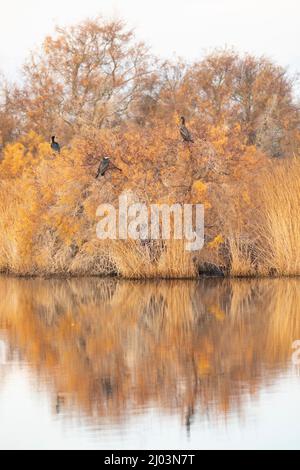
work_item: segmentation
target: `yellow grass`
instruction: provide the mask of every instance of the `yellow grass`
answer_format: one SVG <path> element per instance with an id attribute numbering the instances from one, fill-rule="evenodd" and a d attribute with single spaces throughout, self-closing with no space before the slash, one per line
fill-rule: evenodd
<path id="1" fill-rule="evenodd" d="M 296 276 L 300 275 L 300 163 L 298 159 L 289 159 L 275 164 L 263 173 L 257 183 L 258 188 L 257 195 L 257 208 L 255 220 L 249 220 L 248 233 L 252 242 L 245 243 L 237 234 L 228 240 L 228 244 L 230 256 L 230 275 L 235 276 L 251 276 L 255 275 Z"/>
<path id="2" fill-rule="evenodd" d="M 286 161 L 269 171 L 263 183 L 261 191 L 262 197 L 262 223 L 258 230 L 260 257 L 260 263 L 269 271 L 279 275 L 300 275 L 300 215 L 299 211 L 300 205 L 300 163 L 298 159 L 294 159 Z"/>
<path id="3" fill-rule="evenodd" d="M 248 244 L 244 241 L 239 233 L 233 234 L 227 239 L 228 248 L 230 255 L 230 275 L 234 277 L 243 277 L 254 276 L 256 273 L 255 265 L 252 256 L 251 250 Z"/>
<path id="4" fill-rule="evenodd" d="M 132 240 L 125 241 L 115 241 L 110 248 L 110 255 L 117 267 L 118 274 L 123 277 L 136 279 L 157 278 L 195 278 L 197 274 L 195 265 L 193 261 L 191 253 L 187 252 L 183 241 L 177 241 L 173 240 L 165 242 L 163 246 L 158 248 L 157 253 L 157 257 L 153 259 L 151 255 L 152 247 L 147 246 L 143 247 L 140 243 Z"/>
<path id="5" fill-rule="evenodd" d="M 77 198 L 70 198 L 75 189 L 66 187 L 58 203 L 47 206 L 46 182 L 43 191 L 46 203 L 40 202 L 40 188 L 34 184 L 34 179 L 0 180 L 0 271 L 23 275 L 117 275 L 121 277 L 135 279 L 158 278 L 196 278 L 198 274 L 207 263 L 234 277 L 261 276 L 273 275 L 278 276 L 300 276 L 300 162 L 296 159 L 288 159 L 284 161 L 275 162 L 257 177 L 256 188 L 249 188 L 249 192 L 255 193 L 251 201 L 252 207 L 246 215 L 247 223 L 242 230 L 239 218 L 235 216 L 229 217 L 224 226 L 219 220 L 214 228 L 221 241 L 215 246 L 213 242 L 207 242 L 204 251 L 197 253 L 186 252 L 184 241 L 152 242 L 144 244 L 138 241 L 110 241 L 102 242 L 96 239 L 94 202 L 98 203 L 96 195 L 92 201 L 88 216 L 75 217 L 83 190 L 79 186 Z M 228 205 L 235 201 L 228 200 Z"/>

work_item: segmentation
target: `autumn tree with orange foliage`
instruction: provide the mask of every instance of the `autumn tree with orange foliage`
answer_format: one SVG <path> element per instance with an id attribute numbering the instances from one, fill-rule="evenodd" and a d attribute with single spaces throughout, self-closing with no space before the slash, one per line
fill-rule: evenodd
<path id="1" fill-rule="evenodd" d="M 216 51 L 194 63 L 188 64 L 182 60 L 164 62 L 152 56 L 146 46 L 135 38 L 134 31 L 128 30 L 122 21 L 105 21 L 99 17 L 68 28 L 58 28 L 55 36 L 46 38 L 40 50 L 30 55 L 23 68 L 24 81 L 22 86 L 2 86 L 1 115 L 5 112 L 7 120 L 14 123 L 14 132 L 5 131 L 6 124 L 1 124 L 1 132 L 5 134 L 5 142 L 14 138 L 17 129 L 21 134 L 33 130 L 48 140 L 50 133 L 57 133 L 66 144 L 76 135 L 85 135 L 86 131 L 118 127 L 129 121 L 138 126 L 151 126 L 158 122 L 162 127 L 176 116 L 185 115 L 191 122 L 198 138 L 208 138 L 211 128 L 225 128 L 229 134 L 239 124 L 248 145 L 256 145 L 271 156 L 280 156 L 296 151 L 299 140 L 299 108 L 294 97 L 293 81 L 285 69 L 262 57 L 258 58 L 250 55 L 240 56 L 234 51 L 225 49 Z"/>
<path id="2" fill-rule="evenodd" d="M 39 53 L 31 55 L 24 67 L 25 78 L 23 87 L 19 90 L 19 104 L 25 115 L 24 130 L 34 130 L 48 139 L 49 132 L 57 131 L 65 141 L 88 128 L 100 129 L 106 126 L 116 125 L 125 115 L 129 106 L 142 91 L 144 81 L 150 70 L 150 57 L 144 44 L 137 42 L 132 31 L 127 30 L 121 21 L 104 22 L 100 19 L 86 21 L 76 26 L 65 28 L 57 28 L 57 37 L 47 37 Z"/>
<path id="3" fill-rule="evenodd" d="M 117 274 L 129 277 L 194 277 L 211 265 L 226 273 L 232 270 L 233 260 L 247 253 L 247 263 L 257 272 L 257 258 L 253 251 L 257 237 L 254 227 L 262 217 L 259 187 L 264 185 L 261 179 L 266 169 L 284 164 L 279 157 L 299 156 L 300 140 L 300 117 L 292 80 L 286 70 L 263 57 L 241 56 L 230 50 L 215 51 L 194 64 L 187 64 L 183 60 L 163 62 L 152 56 L 148 50 L 121 21 L 105 21 L 99 18 L 66 28 L 58 28 L 55 36 L 46 38 L 41 49 L 30 56 L 23 68 L 24 80 L 21 85 L 11 84 L 1 78 L 0 119 L 1 155 L 0 178 L 0 269 L 21 274 L 36 273 L 59 274 Z M 127 192 L 133 200 L 159 204 L 188 203 L 203 203 L 206 210 L 206 245 L 202 253 L 188 258 L 179 245 L 154 247 L 155 257 L 149 248 L 134 244 L 103 243 L 96 239 L 96 210 L 100 203 L 116 203 L 121 192 Z M 103 155 L 108 155 L 122 172 L 109 171 L 99 182 L 94 179 Z M 186 117 L 195 142 L 192 146 L 182 142 L 178 127 L 182 114 Z M 62 146 L 61 155 L 54 155 L 49 144 L 51 135 L 56 135 Z M 238 251 L 235 258 L 230 250 L 240 246 L 233 235 L 247 241 L 247 248 Z"/>

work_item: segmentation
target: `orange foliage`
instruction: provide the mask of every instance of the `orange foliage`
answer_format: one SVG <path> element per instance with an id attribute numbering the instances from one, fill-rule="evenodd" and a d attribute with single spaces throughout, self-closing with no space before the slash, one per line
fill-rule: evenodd
<path id="1" fill-rule="evenodd" d="M 230 50 L 216 51 L 195 64 L 187 65 L 183 61 L 162 63 L 151 56 L 145 45 L 137 42 L 133 33 L 120 21 L 106 22 L 100 18 L 64 29 L 58 28 L 56 36 L 47 38 L 39 53 L 34 53 L 24 67 L 24 84 L 10 87 L 2 78 L 0 82 L 0 133 L 4 145 L 0 166 L 0 222 L 2 229 L 0 249 L 0 269 L 21 273 L 128 273 L 128 265 L 121 269 L 119 246 L 103 244 L 96 237 L 96 210 L 100 203 L 115 203 L 122 192 L 130 192 L 132 199 L 150 203 L 203 203 L 206 210 L 206 251 L 188 260 L 185 255 L 173 256 L 171 247 L 147 252 L 139 246 L 134 246 L 136 263 L 130 267 L 130 275 L 147 272 L 145 265 L 153 259 L 158 260 L 166 249 L 168 262 L 180 259 L 185 267 L 184 272 L 195 275 L 205 266 L 216 264 L 226 270 L 230 265 L 226 240 L 242 227 L 251 243 L 256 237 L 248 223 L 259 218 L 257 191 L 258 181 L 263 169 L 276 164 L 271 158 L 298 154 L 300 146 L 299 111 L 294 98 L 293 85 L 285 70 L 264 58 L 241 56 Z M 107 154 L 121 171 L 111 171 L 102 179 L 95 181 L 99 161 Z M 178 127 L 182 113 L 186 116 L 195 144 L 187 145 L 182 142 Z M 61 155 L 54 155 L 48 142 L 51 134 L 56 134 L 62 146 Z M 166 266 L 161 272 L 149 265 L 149 272 L 166 275 Z M 168 275 L 181 272 L 173 266 Z M 132 245 L 123 250 L 123 258 Z"/>

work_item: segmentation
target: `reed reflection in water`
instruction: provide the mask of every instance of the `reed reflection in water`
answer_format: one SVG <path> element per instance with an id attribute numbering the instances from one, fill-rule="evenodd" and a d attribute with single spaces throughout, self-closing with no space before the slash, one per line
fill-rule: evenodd
<path id="1" fill-rule="evenodd" d="M 158 448 L 159 427 L 165 430 L 162 448 L 172 448 L 176 442 L 171 437 L 174 420 L 179 423 L 178 448 L 195 448 L 195 436 L 208 429 L 217 436 L 211 447 L 222 446 L 222 442 L 217 442 L 218 430 L 223 429 L 224 446 L 235 445 L 229 439 L 231 425 L 238 426 L 243 434 L 245 429 L 261 416 L 253 411 L 261 405 L 270 407 L 274 384 L 279 383 L 282 389 L 296 393 L 293 414 L 300 420 L 300 410 L 296 391 L 300 394 L 300 380 L 296 366 L 292 365 L 292 343 L 300 337 L 300 280 L 220 280 L 208 279 L 197 282 L 129 282 L 114 280 L 84 279 L 62 280 L 22 280 L 0 277 L 0 341 L 2 360 L 0 368 L 0 446 L 5 448 L 15 437 L 6 438 L 2 413 L 8 401 L 7 383 L 22 397 L 22 387 L 16 378 L 21 370 L 29 376 L 32 396 L 47 397 L 51 401 L 43 405 L 48 411 L 48 423 L 60 421 L 65 425 L 65 433 L 78 430 L 77 442 L 85 448 L 90 444 L 101 447 L 120 448 L 126 433 L 132 437 L 123 444 L 131 448 L 144 447 L 145 441 L 139 442 L 141 434 L 147 434 L 147 447 Z M 31 447 L 35 448 L 33 424 L 27 422 L 28 434 L 33 433 Z M 49 434 L 41 446 L 56 446 Z M 97 432 L 105 428 L 106 436 L 103 443 Z M 291 423 L 291 436 L 300 429 Z M 278 394 L 278 403 L 284 405 L 284 397 Z M 274 410 L 274 427 L 276 423 L 278 410 Z M 16 416 L 5 416 L 13 423 Z M 19 430 L 14 428 L 16 440 Z M 251 446 L 250 438 L 245 447 Z M 291 439 L 292 447 L 296 439 Z M 14 383 L 10 378 L 13 373 Z"/>

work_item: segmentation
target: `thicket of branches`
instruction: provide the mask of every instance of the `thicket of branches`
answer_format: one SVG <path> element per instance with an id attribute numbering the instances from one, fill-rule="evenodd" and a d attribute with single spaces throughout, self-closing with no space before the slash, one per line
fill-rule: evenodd
<path id="1" fill-rule="evenodd" d="M 56 134 L 63 143 L 67 144 L 76 135 L 84 136 L 88 131 L 109 128 L 122 128 L 129 122 L 134 125 L 151 128 L 169 123 L 182 114 L 188 118 L 196 137 L 209 140 L 210 133 L 221 127 L 230 136 L 231 131 L 238 125 L 248 145 L 255 145 L 271 156 L 281 156 L 298 152 L 300 114 L 294 91 L 294 82 L 285 69 L 262 57 L 242 56 L 231 50 L 218 50 L 191 65 L 180 60 L 173 62 L 161 60 L 153 56 L 145 44 L 138 42 L 133 32 L 121 21 L 107 22 L 99 18 L 94 20 L 89 20 L 68 28 L 57 28 L 55 37 L 47 37 L 39 51 L 32 53 L 24 65 L 22 85 L 8 83 L 3 76 L 0 80 L 1 99 L 0 104 L 0 142 L 3 146 L 30 131 L 34 131 L 48 141 L 51 134 Z"/>

